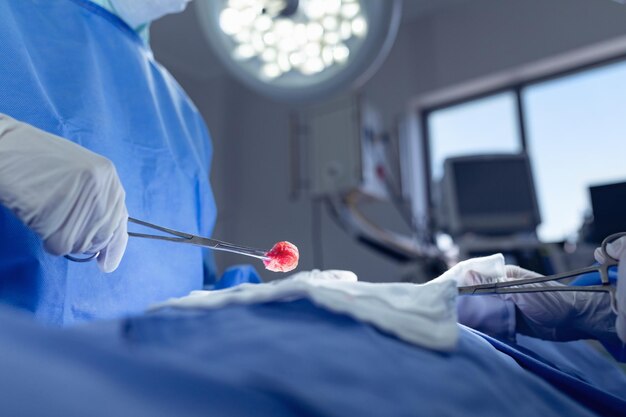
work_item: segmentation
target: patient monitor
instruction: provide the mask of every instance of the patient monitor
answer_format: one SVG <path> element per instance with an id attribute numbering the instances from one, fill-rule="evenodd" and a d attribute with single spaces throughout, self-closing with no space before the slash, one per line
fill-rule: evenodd
<path id="1" fill-rule="evenodd" d="M 513 263 L 529 269 L 547 273 L 552 271 L 545 266 L 553 263 L 544 256 L 552 257 L 547 248 L 537 237 L 536 230 L 541 221 L 538 206 L 530 163 L 527 155 L 522 153 L 513 154 L 492 154 L 455 157 L 446 160 L 444 166 L 444 175 L 441 186 L 443 206 L 440 210 L 441 214 L 440 227 L 451 235 L 458 246 L 460 260 L 499 252 L 503 253 L 508 263 Z"/>
<path id="2" fill-rule="evenodd" d="M 592 229 L 588 240 L 597 244 L 601 243 L 604 238 L 611 234 L 626 230 L 626 217 L 623 212 L 623 207 L 620 202 L 626 201 L 626 182 L 589 186 L 589 190 L 593 214 L 593 220 Z"/>
<path id="3" fill-rule="evenodd" d="M 491 155 L 475 155 L 450 158 L 445 161 L 445 170 L 442 186 L 444 206 L 444 226 L 452 236 L 458 236 L 466 233 L 493 236 L 527 232 L 533 233 L 540 222 L 540 217 L 530 164 L 526 154 L 493 154 Z"/>

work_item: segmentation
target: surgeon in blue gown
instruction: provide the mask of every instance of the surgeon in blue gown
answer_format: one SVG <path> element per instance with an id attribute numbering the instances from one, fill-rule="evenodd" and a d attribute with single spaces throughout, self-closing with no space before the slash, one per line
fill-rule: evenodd
<path id="1" fill-rule="evenodd" d="M 42 321 L 61 325 L 99 318 L 113 318 L 139 313 L 152 303 L 185 294 L 202 287 L 205 275 L 214 273 L 202 249 L 139 239 L 127 240 L 127 215 L 195 234 L 211 235 L 217 213 L 208 177 L 212 150 L 207 128 L 191 100 L 167 71 L 155 61 L 147 41 L 148 23 L 166 14 L 183 10 L 190 0 L 4 0 L 0 2 L 0 223 L 0 301 L 34 313 Z M 94 263 L 72 263 L 61 254 L 100 253 Z"/>

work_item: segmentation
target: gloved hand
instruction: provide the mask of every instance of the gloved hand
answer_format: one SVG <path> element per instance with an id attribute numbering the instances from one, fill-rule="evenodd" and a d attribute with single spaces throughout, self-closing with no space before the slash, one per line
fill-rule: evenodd
<path id="1" fill-rule="evenodd" d="M 512 328 L 515 332 L 547 340 L 564 341 L 593 338 L 600 340 L 614 339 L 615 333 L 615 314 L 611 311 L 610 298 L 604 293 L 580 292 L 540 292 L 536 293 L 518 293 L 489 296 L 481 295 L 471 295 L 460 297 L 458 305 L 459 321 L 491 335 L 513 337 Z M 505 265 L 506 276 L 499 280 L 506 281 L 542 276 L 514 265 Z M 471 271 L 464 281 L 468 285 L 480 284 L 487 281 L 479 271 Z M 558 282 L 546 282 L 529 286 L 561 286 L 566 285 Z M 476 314 L 479 307 L 488 314 Z M 515 314 L 511 313 L 511 306 L 514 306 Z"/>
<path id="2" fill-rule="evenodd" d="M 545 339 L 562 341 L 588 338 L 615 341 L 615 315 L 611 310 L 609 297 L 603 293 L 569 292 L 542 292 L 540 293 L 527 293 L 492 295 L 472 295 L 460 296 L 457 301 L 458 318 L 461 323 L 496 337 L 514 339 L 516 332 Z M 515 266 L 505 265 L 503 256 L 499 254 L 483 258 L 476 258 L 461 262 L 437 279 L 454 279 L 459 286 L 471 285 L 536 277 L 541 275 Z M 534 284 L 559 286 L 563 284 L 556 282 Z"/>
<path id="3" fill-rule="evenodd" d="M 615 328 L 620 339 L 623 343 L 626 343 L 626 237 L 622 237 L 617 240 L 607 245 L 607 253 L 615 259 L 619 260 L 618 275 L 616 298 L 618 311 Z M 597 248 L 594 255 L 596 260 L 599 262 L 603 262 L 605 260 L 601 248 Z"/>
<path id="4" fill-rule="evenodd" d="M 114 167 L 110 161 L 71 142 L 0 114 L 0 203 L 12 210 L 22 221 L 40 236 L 47 251 L 55 255 L 63 255 L 71 253 L 101 252 L 97 258 L 99 267 L 105 272 L 111 272 L 117 268 L 125 251 L 128 238 L 127 231 L 128 214 L 125 203 L 125 193 Z"/>

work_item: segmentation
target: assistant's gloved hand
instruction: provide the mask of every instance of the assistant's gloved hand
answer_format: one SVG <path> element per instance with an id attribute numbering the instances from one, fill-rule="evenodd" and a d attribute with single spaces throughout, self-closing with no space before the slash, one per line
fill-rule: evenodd
<path id="1" fill-rule="evenodd" d="M 100 252 L 97 261 L 102 271 L 111 272 L 117 268 L 125 251 L 128 238 L 127 231 L 128 214 L 125 203 L 125 193 L 114 167 L 110 161 L 71 142 L 0 114 L 0 203 L 12 210 L 20 219 L 40 236 L 47 251 L 55 255 L 64 255 L 70 253 Z"/>
<path id="2" fill-rule="evenodd" d="M 615 314 L 611 311 L 610 298 L 604 293 L 578 292 L 539 292 L 537 293 L 523 293 L 488 296 L 482 295 L 471 295 L 460 297 L 458 305 L 459 321 L 464 324 L 495 336 L 513 337 L 512 331 L 547 340 L 564 341 L 593 338 L 600 340 L 615 339 Z M 505 268 L 506 276 L 498 280 L 505 281 L 537 277 L 542 275 L 508 264 Z M 465 279 L 467 286 L 489 282 L 479 271 L 471 271 Z M 566 285 L 558 282 L 546 282 L 530 286 L 560 286 Z M 477 316 L 476 309 L 481 305 L 489 313 Z M 515 314 L 511 313 L 511 306 L 514 306 Z"/>
<path id="3" fill-rule="evenodd" d="M 619 260 L 617 287 L 616 299 L 618 312 L 616 322 L 616 330 L 621 342 L 626 343 L 626 237 L 621 237 L 621 238 L 607 245 L 607 253 L 615 259 Z M 604 256 L 600 248 L 596 248 L 594 256 L 599 263 L 604 261 Z"/>

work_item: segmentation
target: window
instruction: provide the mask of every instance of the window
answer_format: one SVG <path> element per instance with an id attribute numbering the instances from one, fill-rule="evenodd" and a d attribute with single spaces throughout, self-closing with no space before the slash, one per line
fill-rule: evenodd
<path id="1" fill-rule="evenodd" d="M 576 233 L 590 207 L 588 186 L 606 183 L 626 181 L 626 115 L 624 108 L 626 101 L 626 61 L 532 85 L 526 88 L 523 95 L 527 126 L 527 147 L 532 162 L 542 221 L 538 231 L 540 238 L 545 241 L 561 240 Z"/>
<path id="2" fill-rule="evenodd" d="M 431 168 L 431 175 L 434 180 L 438 180 L 442 177 L 444 160 L 449 157 L 485 153 L 509 153 L 522 151 L 518 131 L 517 113 L 515 95 L 511 92 L 506 92 L 434 111 L 429 116 Z"/>
<path id="3" fill-rule="evenodd" d="M 532 165 L 542 223 L 537 230 L 542 241 L 559 241 L 575 235 L 583 223 L 585 215 L 590 213 L 589 186 L 626 181 L 626 116 L 624 110 L 626 103 L 626 62 L 622 61 L 547 80 L 523 84 L 511 85 L 509 91 L 428 112 L 427 120 L 432 180 L 437 181 L 443 176 L 443 163 L 447 157 L 483 153 L 506 153 L 523 151 L 524 143 Z M 515 91 L 520 91 L 523 108 L 526 137 L 520 138 L 520 122 Z"/>

